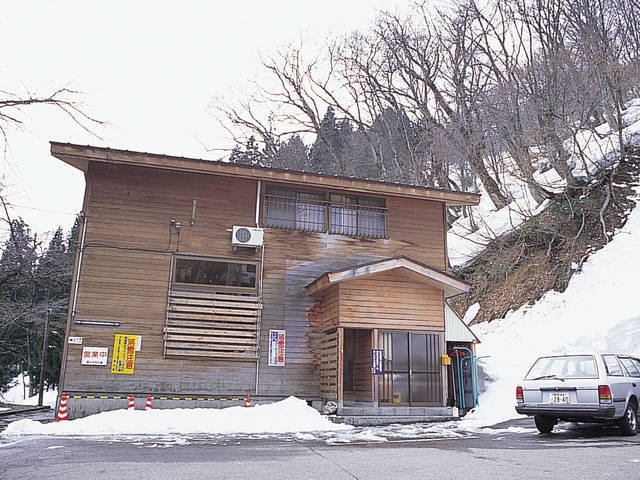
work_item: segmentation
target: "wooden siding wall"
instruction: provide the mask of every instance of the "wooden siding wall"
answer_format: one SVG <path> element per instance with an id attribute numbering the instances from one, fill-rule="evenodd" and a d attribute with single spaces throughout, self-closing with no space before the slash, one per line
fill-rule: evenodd
<path id="1" fill-rule="evenodd" d="M 409 330 L 444 330 L 444 303 L 443 292 L 427 285 L 417 279 L 410 281 L 416 274 L 396 270 L 366 278 L 345 282 L 339 285 L 340 295 L 340 326 L 345 327 Z"/>
<path id="2" fill-rule="evenodd" d="M 326 400 L 338 400 L 338 330 L 334 329 L 322 334 L 320 372 L 320 393 L 322 398 Z"/>
<path id="3" fill-rule="evenodd" d="M 336 325 L 338 317 L 337 288 L 325 296 L 321 328 L 307 317 L 316 301 L 305 294 L 304 287 L 325 272 L 402 254 L 439 269 L 445 270 L 443 208 L 441 203 L 391 197 L 387 199 L 389 240 L 362 239 L 330 234 L 265 229 L 263 253 L 247 248 L 232 249 L 228 230 L 234 225 L 254 225 L 257 182 L 200 174 L 160 171 L 136 167 L 91 164 L 88 171 L 84 210 L 88 221 L 85 251 L 79 282 L 76 319 L 115 321 L 121 324 L 116 328 L 69 326 L 69 335 L 83 337 L 83 345 L 69 345 L 63 387 L 68 391 L 138 393 L 201 393 L 220 395 L 253 393 L 256 386 L 256 363 L 252 361 L 225 361 L 208 358 L 180 357 L 163 358 L 163 341 L 171 258 L 176 253 L 258 261 L 264 256 L 262 288 L 262 314 L 259 343 L 258 394 L 320 398 L 321 372 L 324 377 L 334 365 L 321 368 L 322 359 L 333 362 L 326 348 L 336 340 L 321 333 L 329 325 Z M 142 336 L 133 376 L 110 374 L 110 366 L 84 366 L 80 364 L 83 346 L 108 347 L 111 358 L 115 332 Z M 267 366 L 269 329 L 286 329 L 286 367 Z M 361 325 L 365 318 L 374 319 L 372 325 L 389 327 L 387 323 L 353 298 L 345 319 L 351 325 Z M 380 285 L 363 279 L 345 291 L 347 298 L 356 288 L 365 288 L 384 312 L 393 315 L 398 306 L 385 309 L 382 300 L 393 296 L 381 291 Z M 434 308 L 438 300 L 434 294 L 411 292 L 400 286 L 394 292 L 416 303 L 415 310 Z M 426 318 L 430 328 L 435 328 L 436 318 L 408 316 L 410 321 L 398 320 L 397 326 L 422 327 Z M 169 226 L 172 219 L 181 222 L 180 236 Z M 194 225 L 189 223 L 194 199 L 197 203 Z M 333 391 L 335 385 L 322 387 Z"/>
<path id="4" fill-rule="evenodd" d="M 75 320 L 110 321 L 121 323 L 117 328 L 91 327 L 70 325 L 69 335 L 83 337 L 83 345 L 68 345 L 68 356 L 65 366 L 64 388 L 69 391 L 136 393 L 177 393 L 242 394 L 251 392 L 255 383 L 255 361 L 222 361 L 205 358 L 190 359 L 185 357 L 163 358 L 163 332 L 166 314 L 171 258 L 175 252 L 217 256 L 221 258 L 261 258 L 251 248 L 233 253 L 227 229 L 236 224 L 252 225 L 254 221 L 256 182 L 230 182 L 208 176 L 173 172 L 151 172 L 143 168 L 107 166 L 93 163 L 88 171 L 84 210 L 87 220 L 85 251 L 81 270 Z M 80 364 L 83 346 L 109 348 L 110 361 L 115 333 L 141 335 L 141 350 L 136 353 L 134 375 L 110 374 L 110 366 L 85 366 Z M 195 224 L 189 225 L 193 200 L 197 201 Z M 181 223 L 180 236 L 169 224 L 173 218 Z"/>

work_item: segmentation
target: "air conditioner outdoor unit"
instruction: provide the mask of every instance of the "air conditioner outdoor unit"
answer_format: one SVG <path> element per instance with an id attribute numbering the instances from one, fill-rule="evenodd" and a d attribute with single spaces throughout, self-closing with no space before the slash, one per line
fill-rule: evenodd
<path id="1" fill-rule="evenodd" d="M 257 248 L 263 245 L 263 228 L 236 226 L 232 227 L 232 244 L 234 248 L 239 246 Z"/>

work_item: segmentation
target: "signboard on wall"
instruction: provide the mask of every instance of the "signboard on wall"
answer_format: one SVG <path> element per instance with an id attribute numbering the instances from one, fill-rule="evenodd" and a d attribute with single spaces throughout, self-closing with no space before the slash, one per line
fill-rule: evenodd
<path id="1" fill-rule="evenodd" d="M 383 350 L 379 349 L 371 349 L 371 373 L 374 375 L 383 375 L 383 365 L 384 363 Z"/>
<path id="2" fill-rule="evenodd" d="M 134 374 L 137 335 L 116 334 L 114 339 L 113 358 L 112 357 L 111 373 L 116 374 Z"/>
<path id="3" fill-rule="evenodd" d="M 83 347 L 82 353 L 81 364 L 84 365 L 107 365 L 108 353 L 108 348 L 104 347 Z"/>
<path id="4" fill-rule="evenodd" d="M 269 330 L 269 355 L 268 366 L 285 366 L 285 354 L 286 330 Z"/>

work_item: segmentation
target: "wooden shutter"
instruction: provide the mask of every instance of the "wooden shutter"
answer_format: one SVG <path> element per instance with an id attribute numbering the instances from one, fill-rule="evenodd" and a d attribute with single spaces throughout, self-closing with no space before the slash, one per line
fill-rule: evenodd
<path id="1" fill-rule="evenodd" d="M 259 324 L 262 306 L 257 296 L 231 293 L 179 291 L 170 291 L 164 338 L 164 356 L 193 356 L 255 360 L 258 356 L 258 346 Z"/>

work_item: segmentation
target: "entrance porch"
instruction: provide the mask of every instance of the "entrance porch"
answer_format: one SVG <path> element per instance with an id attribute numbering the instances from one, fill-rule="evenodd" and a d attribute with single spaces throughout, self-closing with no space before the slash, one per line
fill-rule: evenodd
<path id="1" fill-rule="evenodd" d="M 358 418 L 367 423 L 395 421 L 424 421 L 428 419 L 449 419 L 453 417 L 453 409 L 447 406 L 448 390 L 448 378 L 445 330 L 444 298 L 467 290 L 468 285 L 444 273 L 403 257 L 399 257 L 326 274 L 307 286 L 307 293 L 317 298 L 315 312 L 319 316 L 312 321 L 319 327 L 321 335 L 320 360 L 321 392 L 323 403 L 331 405 L 339 417 L 350 418 L 349 423 L 357 423 Z"/>

